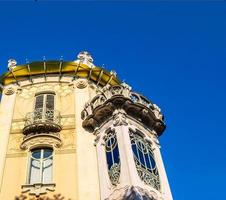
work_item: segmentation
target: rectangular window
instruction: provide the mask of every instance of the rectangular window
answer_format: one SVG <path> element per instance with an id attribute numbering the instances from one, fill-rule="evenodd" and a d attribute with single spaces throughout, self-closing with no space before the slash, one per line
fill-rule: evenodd
<path id="1" fill-rule="evenodd" d="M 35 108 L 34 117 L 34 121 L 38 121 L 45 122 L 47 120 L 48 120 L 52 121 L 54 116 L 53 117 L 54 111 L 54 104 L 55 94 L 51 93 L 39 93 L 41 94 L 37 94 L 35 99 L 35 103 L 34 110 Z"/>

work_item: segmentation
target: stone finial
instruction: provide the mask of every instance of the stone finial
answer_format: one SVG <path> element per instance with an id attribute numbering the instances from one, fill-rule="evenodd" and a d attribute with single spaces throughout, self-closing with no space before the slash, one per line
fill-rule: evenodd
<path id="1" fill-rule="evenodd" d="M 117 76 L 117 75 L 116 71 L 112 70 L 110 72 L 111 75 Z"/>
<path id="2" fill-rule="evenodd" d="M 8 70 L 10 70 L 10 71 L 16 67 L 17 61 L 14 59 L 9 59 L 8 62 Z"/>
<path id="3" fill-rule="evenodd" d="M 75 61 L 76 63 L 85 64 L 92 68 L 93 66 L 94 68 L 93 59 L 90 53 L 86 51 L 84 51 L 80 52 L 77 56 L 77 60 Z"/>

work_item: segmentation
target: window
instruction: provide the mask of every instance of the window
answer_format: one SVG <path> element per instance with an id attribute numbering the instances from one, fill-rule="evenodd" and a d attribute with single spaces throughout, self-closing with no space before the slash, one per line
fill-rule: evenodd
<path id="1" fill-rule="evenodd" d="M 35 149 L 30 152 L 29 167 L 29 173 L 28 180 L 28 184 L 42 183 L 43 184 L 48 183 L 52 183 L 52 177 L 53 159 L 53 150 L 49 148 L 38 148 L 40 149 Z"/>
<path id="2" fill-rule="evenodd" d="M 55 94 L 50 92 L 51 93 L 41 93 L 36 95 L 34 110 L 35 109 L 34 117 L 35 121 L 45 121 L 47 120 L 52 121 L 54 116 L 54 98 Z"/>
<path id="3" fill-rule="evenodd" d="M 111 181 L 112 184 L 115 185 L 118 183 L 120 174 L 120 161 L 118 145 L 116 135 L 114 131 L 109 131 L 105 139 L 105 147 L 107 162 L 108 171 L 109 177 Z"/>
<path id="4" fill-rule="evenodd" d="M 130 129 L 130 135 L 131 145 L 137 170 L 139 177 L 140 175 L 141 180 L 145 182 L 147 184 L 158 190 L 160 190 L 160 183 L 158 171 L 156 165 L 156 164 L 150 143 L 143 139 L 143 137 L 138 131 L 134 132 Z"/>

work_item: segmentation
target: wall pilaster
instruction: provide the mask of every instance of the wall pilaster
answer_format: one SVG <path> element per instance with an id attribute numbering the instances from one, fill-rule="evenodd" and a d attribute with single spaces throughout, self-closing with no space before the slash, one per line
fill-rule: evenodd
<path id="1" fill-rule="evenodd" d="M 75 124 L 76 144 L 76 148 L 77 184 L 77 188 L 78 200 L 91 199 L 99 199 L 99 182 L 97 164 L 96 148 L 93 144 L 94 136 L 83 129 L 82 125 L 81 112 L 84 107 L 86 102 L 89 101 L 90 95 L 88 81 L 84 79 L 78 79 L 74 81 L 74 93 L 75 115 Z"/>
<path id="2" fill-rule="evenodd" d="M 8 86 L 3 89 L 2 97 L 1 101 L 0 110 L 0 192 L 2 185 L 3 177 L 5 162 L 9 137 L 11 126 L 13 115 L 15 102 L 16 96 L 17 86 Z"/>

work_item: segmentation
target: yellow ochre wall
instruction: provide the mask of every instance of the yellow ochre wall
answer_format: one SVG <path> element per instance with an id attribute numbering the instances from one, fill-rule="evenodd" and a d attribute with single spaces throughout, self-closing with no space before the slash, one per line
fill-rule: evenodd
<path id="1" fill-rule="evenodd" d="M 65 200 L 69 199 L 74 200 L 100 200 L 99 187 L 99 182 L 97 164 L 96 149 L 93 144 L 94 140 L 94 136 L 82 128 L 81 112 L 86 102 L 90 100 L 96 93 L 93 85 L 84 79 L 74 81 L 72 84 L 66 83 L 49 82 L 32 84 L 21 87 L 17 92 L 13 115 L 4 168 L 0 194 L 0 200 L 12 200 L 21 194 L 21 186 L 26 184 L 28 160 L 29 150 L 22 150 L 20 147 L 24 136 L 22 132 L 24 125 L 24 120 L 27 113 L 33 110 L 35 93 L 43 91 L 55 91 L 56 95 L 55 104 L 55 109 L 60 111 L 62 128 L 60 135 L 62 142 L 62 146 L 58 148 L 54 148 L 53 167 L 53 181 L 56 185 L 54 192 L 48 191 L 47 196 L 52 197 L 53 194 L 61 193 L 65 198 Z"/>

